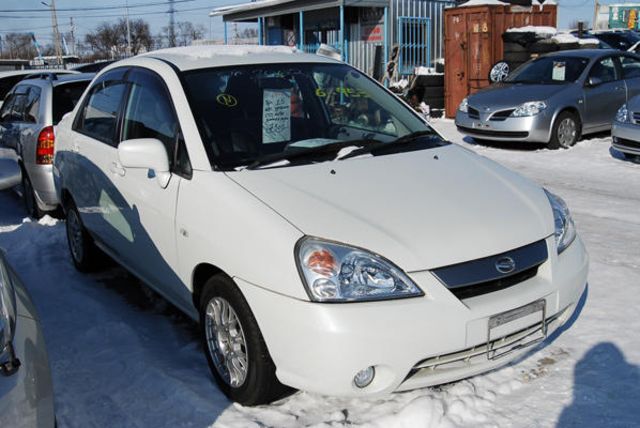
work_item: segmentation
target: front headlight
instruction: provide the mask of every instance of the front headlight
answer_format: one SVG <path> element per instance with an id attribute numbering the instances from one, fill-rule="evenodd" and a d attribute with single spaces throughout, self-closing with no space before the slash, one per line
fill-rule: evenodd
<path id="1" fill-rule="evenodd" d="M 565 250 L 574 240 L 576 236 L 576 228 L 568 208 L 563 199 L 558 196 L 551 193 L 545 189 L 545 192 L 548 198 L 552 208 L 554 217 L 555 229 L 554 233 L 557 247 L 558 254 Z"/>
<path id="2" fill-rule="evenodd" d="M 296 263 L 311 300 L 318 302 L 350 302 L 393 299 L 420 296 L 425 295 L 403 271 L 384 258 L 368 251 L 338 243 L 329 242 L 315 238 L 304 238 L 296 245 Z"/>
<path id="3" fill-rule="evenodd" d="M 624 123 L 629 121 L 628 109 L 626 104 L 623 104 L 619 109 L 616 114 L 615 119 L 618 122 Z"/>
<path id="4" fill-rule="evenodd" d="M 468 99 L 466 98 L 464 98 L 460 104 L 458 109 L 462 112 L 468 112 Z"/>
<path id="5" fill-rule="evenodd" d="M 0 363 L 3 363 L 6 355 L 11 346 L 15 329 L 16 315 L 16 299 L 14 290 L 7 271 L 3 263 L 3 257 L 0 253 Z"/>
<path id="6" fill-rule="evenodd" d="M 546 103 L 541 101 L 535 101 L 533 102 L 528 102 L 521 105 L 515 109 L 511 115 L 514 117 L 520 117 L 533 116 L 538 114 L 542 111 L 547 107 Z"/>

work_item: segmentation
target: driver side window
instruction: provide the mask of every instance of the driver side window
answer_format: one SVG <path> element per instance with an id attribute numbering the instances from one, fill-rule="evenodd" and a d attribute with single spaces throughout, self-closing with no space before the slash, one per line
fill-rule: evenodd
<path id="1" fill-rule="evenodd" d="M 603 83 L 611 82 L 618 79 L 617 74 L 615 63 L 613 57 L 609 57 L 599 60 L 592 68 L 589 77 L 599 79 Z"/>

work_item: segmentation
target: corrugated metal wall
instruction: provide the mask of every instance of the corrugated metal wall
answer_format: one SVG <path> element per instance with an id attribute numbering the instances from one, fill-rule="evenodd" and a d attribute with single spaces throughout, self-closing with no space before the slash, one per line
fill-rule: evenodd
<path id="1" fill-rule="evenodd" d="M 391 36 L 391 46 L 398 41 L 398 17 L 402 16 L 415 17 L 425 17 L 431 19 L 431 61 L 444 57 L 444 9 L 447 7 L 455 6 L 455 1 L 441 0 L 390 0 L 389 20 L 391 28 L 390 32 Z M 431 64 L 424 64 L 430 66 Z"/>

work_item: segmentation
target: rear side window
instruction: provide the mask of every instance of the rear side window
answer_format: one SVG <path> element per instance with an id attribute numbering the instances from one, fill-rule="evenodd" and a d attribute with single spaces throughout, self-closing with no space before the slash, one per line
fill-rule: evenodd
<path id="1" fill-rule="evenodd" d="M 8 95 L 0 112 L 0 117 L 3 122 L 22 122 L 24 119 L 24 114 L 28 93 L 28 88 L 24 87 L 18 87 Z"/>
<path id="2" fill-rule="evenodd" d="M 0 79 L 0 99 L 4 100 L 7 95 L 13 87 L 25 77 L 28 75 L 17 75 L 15 76 L 11 76 Z"/>
<path id="3" fill-rule="evenodd" d="M 84 91 L 88 85 L 90 81 L 83 81 L 79 82 L 74 82 L 56 86 L 53 90 L 53 101 L 52 105 L 53 119 L 53 125 L 57 125 L 64 115 L 74 109 Z"/>
<path id="4" fill-rule="evenodd" d="M 113 146 L 117 146 L 116 137 L 118 114 L 122 100 L 127 88 L 127 84 L 122 81 L 100 81 L 93 86 L 88 96 L 88 100 L 84 105 L 75 126 L 76 130 L 88 136 Z"/>
<path id="5" fill-rule="evenodd" d="M 40 87 L 30 86 L 28 95 L 25 102 L 24 115 L 24 121 L 28 123 L 38 123 L 40 105 L 41 91 Z"/>

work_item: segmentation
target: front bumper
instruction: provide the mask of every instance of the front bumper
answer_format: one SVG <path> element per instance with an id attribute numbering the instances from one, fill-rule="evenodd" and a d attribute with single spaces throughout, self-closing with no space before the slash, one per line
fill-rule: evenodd
<path id="1" fill-rule="evenodd" d="M 570 317 L 586 285 L 588 266 L 588 256 L 580 237 L 558 257 L 553 239 L 548 238 L 549 259 L 541 265 L 537 276 L 503 290 L 460 301 L 428 271 L 411 273 L 411 278 L 426 292 L 424 297 L 390 301 L 341 304 L 321 304 L 297 300 L 273 293 L 237 278 L 236 282 L 246 297 L 259 324 L 266 343 L 277 368 L 277 376 L 282 383 L 300 389 L 335 396 L 358 396 L 377 395 L 450 382 L 490 370 L 511 361 L 525 350 L 519 350 L 497 360 L 489 360 L 486 356 L 458 359 L 453 366 L 425 364 L 426 361 L 480 349 L 487 344 L 488 319 L 494 315 L 543 299 L 546 303 L 547 318 L 553 318 L 548 333 L 558 328 Z M 376 376 L 369 386 L 360 390 L 353 383 L 354 374 L 370 365 L 376 368 Z M 527 317 L 507 325 L 506 336 L 532 326 Z"/>
<path id="2" fill-rule="evenodd" d="M 621 152 L 633 155 L 640 155 L 640 125 L 629 123 L 623 123 L 614 121 L 612 127 L 612 147 Z"/>
<path id="3" fill-rule="evenodd" d="M 455 123 L 459 131 L 472 137 L 495 141 L 516 141 L 542 143 L 546 143 L 550 140 L 551 128 L 553 120 L 552 113 L 547 110 L 543 111 L 538 115 L 526 117 L 509 117 L 503 120 L 491 120 L 489 115 L 480 114 L 479 119 L 472 119 L 468 114 L 458 110 L 456 114 Z"/>

